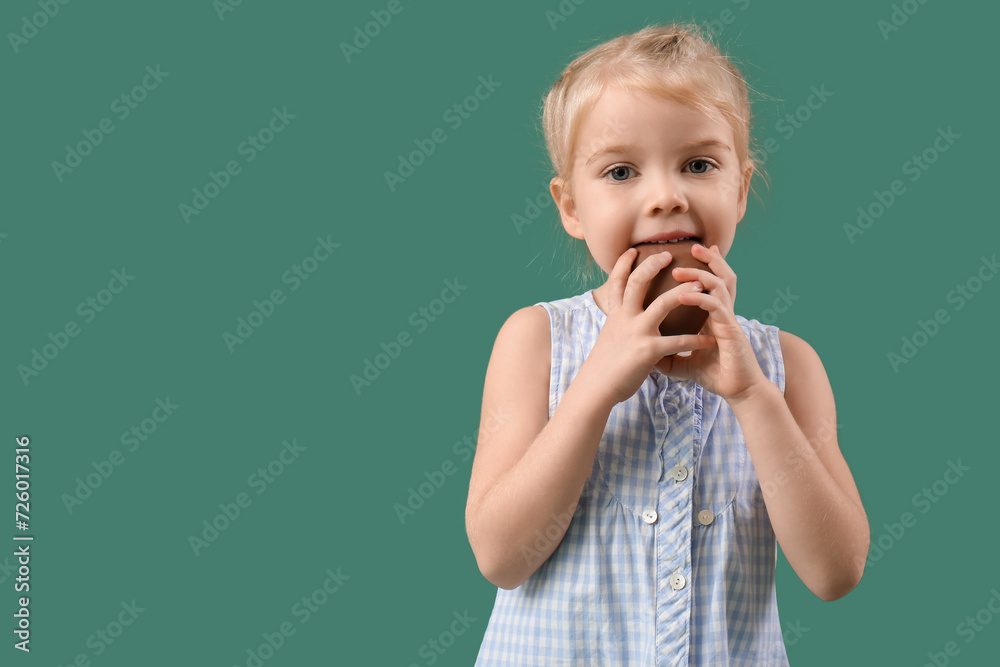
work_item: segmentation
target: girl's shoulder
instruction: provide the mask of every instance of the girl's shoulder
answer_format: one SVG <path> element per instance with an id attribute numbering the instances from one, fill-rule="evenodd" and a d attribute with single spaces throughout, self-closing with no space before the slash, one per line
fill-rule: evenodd
<path id="1" fill-rule="evenodd" d="M 736 313 L 736 318 L 746 335 L 751 339 L 751 343 L 755 339 L 778 342 L 780 330 L 777 326 L 760 322 L 756 319 L 748 319 Z"/>
<path id="2" fill-rule="evenodd" d="M 588 291 L 580 294 L 551 301 L 538 302 L 534 305 L 543 307 L 549 314 L 568 313 L 579 311 L 587 311 L 591 313 L 596 310 L 602 317 L 604 315 L 597 306 L 590 291 Z"/>
<path id="3" fill-rule="evenodd" d="M 553 352 L 561 354 L 564 346 L 568 344 L 581 349 L 587 348 L 594 344 L 606 320 L 606 316 L 597 305 L 590 291 L 581 294 L 546 302 L 537 302 L 534 306 L 541 306 L 536 310 L 544 310 L 547 314 L 547 324 L 553 346 Z"/>
<path id="4" fill-rule="evenodd" d="M 785 367 L 782 346 L 783 332 L 776 326 L 763 323 L 755 319 L 749 320 L 742 316 L 736 314 L 736 318 L 748 339 L 760 366 L 765 375 L 783 390 L 785 382 Z"/>

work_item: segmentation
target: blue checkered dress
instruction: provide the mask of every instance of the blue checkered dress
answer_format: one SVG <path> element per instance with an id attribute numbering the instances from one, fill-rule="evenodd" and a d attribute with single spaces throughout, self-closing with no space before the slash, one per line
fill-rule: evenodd
<path id="1" fill-rule="evenodd" d="M 671 378 L 654 369 L 634 396 L 612 408 L 591 473 L 561 544 L 527 581 L 514 590 L 499 589 L 476 664 L 482 667 L 681 666 L 787 666 L 775 594 L 776 541 L 739 424 L 725 400 L 692 382 Z M 592 347 L 606 318 L 589 292 L 570 298 L 541 304 L 550 315 L 552 345 L 549 408 L 550 418 Z M 777 328 L 737 317 L 766 376 L 784 390 L 784 373 Z"/>

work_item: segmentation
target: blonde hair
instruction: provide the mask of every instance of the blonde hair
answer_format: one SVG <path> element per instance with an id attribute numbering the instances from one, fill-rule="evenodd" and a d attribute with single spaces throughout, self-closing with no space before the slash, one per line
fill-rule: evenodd
<path id="1" fill-rule="evenodd" d="M 572 192 L 572 168 L 575 144 L 583 119 L 593 108 L 605 89 L 613 85 L 629 91 L 639 91 L 674 100 L 710 115 L 720 115 L 733 129 L 737 156 L 741 165 L 752 164 L 756 175 L 760 166 L 759 153 L 751 136 L 752 115 L 747 83 L 739 70 L 702 31 L 695 23 L 647 27 L 635 33 L 620 36 L 590 49 L 570 63 L 545 97 L 542 118 L 546 146 L 555 173 Z M 593 260 L 583 242 L 571 238 L 569 242 L 589 260 L 590 268 L 603 273 Z M 577 280 L 585 280 L 584 271 L 578 271 Z"/>

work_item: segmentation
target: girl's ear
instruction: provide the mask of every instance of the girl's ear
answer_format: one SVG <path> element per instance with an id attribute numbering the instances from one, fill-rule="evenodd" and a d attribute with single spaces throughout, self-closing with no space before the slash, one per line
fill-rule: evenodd
<path id="1" fill-rule="evenodd" d="M 754 170 L 753 164 L 748 162 L 744 172 L 739 195 L 737 223 L 743 219 L 747 207 L 750 184 Z"/>
<path id="2" fill-rule="evenodd" d="M 563 227 L 571 237 L 583 240 L 584 238 L 582 226 L 576 216 L 575 203 L 572 198 L 571 189 L 568 184 L 558 177 L 554 177 L 550 182 L 550 192 L 557 207 L 558 207 Z"/>

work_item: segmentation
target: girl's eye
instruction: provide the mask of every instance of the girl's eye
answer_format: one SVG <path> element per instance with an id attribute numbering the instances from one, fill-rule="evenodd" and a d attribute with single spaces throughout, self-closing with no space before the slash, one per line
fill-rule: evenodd
<path id="1" fill-rule="evenodd" d="M 632 169 L 630 167 L 623 165 L 618 165 L 613 167 L 604 174 L 607 175 L 611 175 L 612 180 L 621 182 L 627 180 Z"/>
<path id="2" fill-rule="evenodd" d="M 707 173 L 710 168 L 715 168 L 715 165 L 708 161 L 703 159 L 697 159 L 688 164 L 692 173 L 701 174 Z"/>

